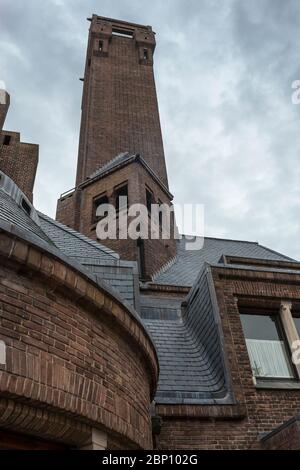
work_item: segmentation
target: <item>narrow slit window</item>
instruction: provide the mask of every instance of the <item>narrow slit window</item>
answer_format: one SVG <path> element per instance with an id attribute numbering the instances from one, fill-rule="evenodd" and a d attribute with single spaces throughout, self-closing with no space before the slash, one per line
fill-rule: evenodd
<path id="1" fill-rule="evenodd" d="M 27 214 L 30 215 L 31 213 L 31 208 L 30 206 L 24 198 L 23 198 L 21 203 L 22 207 Z"/>
<path id="2" fill-rule="evenodd" d="M 137 260 L 139 272 L 139 275 L 140 279 L 144 279 L 145 277 L 146 270 L 145 263 L 145 257 L 144 240 L 140 238 L 137 241 L 137 249 L 138 255 Z"/>
<path id="3" fill-rule="evenodd" d="M 99 42 L 99 51 L 102 52 L 103 50 L 103 42 L 101 39 Z"/>
<path id="4" fill-rule="evenodd" d="M 109 202 L 108 197 L 105 195 L 104 195 L 96 197 L 93 201 L 92 218 L 92 223 L 97 223 L 101 218 L 105 217 L 106 214 L 105 214 L 101 217 L 97 216 L 97 210 L 101 205 L 108 204 Z"/>
<path id="5" fill-rule="evenodd" d="M 159 226 L 160 230 L 162 230 L 163 224 L 163 220 L 162 205 L 163 203 L 159 200 L 158 199 L 159 209 Z"/>
<path id="6" fill-rule="evenodd" d="M 4 135 L 3 144 L 3 145 L 8 146 L 10 145 L 11 140 L 11 136 L 9 135 Z"/>
<path id="7" fill-rule="evenodd" d="M 117 212 L 126 208 L 128 208 L 128 188 L 127 184 L 117 189 L 116 190 L 116 210 Z"/>
<path id="8" fill-rule="evenodd" d="M 147 48 L 146 47 L 143 51 L 143 56 L 144 60 L 148 60 L 149 58 L 149 53 Z"/>
<path id="9" fill-rule="evenodd" d="M 154 204 L 154 197 L 151 191 L 147 189 L 146 190 L 146 201 L 147 209 L 150 215 L 152 208 L 152 204 Z"/>

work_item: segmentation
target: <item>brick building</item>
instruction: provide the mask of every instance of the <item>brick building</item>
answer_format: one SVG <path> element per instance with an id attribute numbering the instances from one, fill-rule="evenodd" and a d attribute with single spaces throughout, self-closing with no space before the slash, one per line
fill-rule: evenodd
<path id="1" fill-rule="evenodd" d="M 16 133 L 2 131 L 0 166 L 0 448 L 65 449 L 69 448 L 114 449 L 150 448 L 173 449 L 299 449 L 300 368 L 291 357 L 297 350 L 300 333 L 300 263 L 257 243 L 205 237 L 203 248 L 189 251 L 187 237 L 163 239 L 162 229 L 157 239 L 136 239 L 98 240 L 96 208 L 111 202 L 120 211 L 120 196 L 127 196 L 129 205 L 141 203 L 148 207 L 151 203 L 165 204 L 172 208 L 172 196 L 169 192 L 153 71 L 155 36 L 151 27 L 92 15 L 90 27 L 83 89 L 82 114 L 75 188 L 58 198 L 57 221 L 36 211 L 31 203 L 38 151 L 35 145 L 27 151 Z M 0 121 L 4 123 L 9 101 L 0 106 Z M 24 160 L 29 162 L 26 173 L 18 171 Z"/>

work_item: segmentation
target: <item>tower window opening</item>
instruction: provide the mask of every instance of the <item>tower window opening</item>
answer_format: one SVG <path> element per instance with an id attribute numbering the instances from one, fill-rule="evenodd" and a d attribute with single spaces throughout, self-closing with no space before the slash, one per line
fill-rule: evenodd
<path id="1" fill-rule="evenodd" d="M 127 208 L 128 210 L 128 188 L 127 184 L 116 189 L 115 193 L 116 195 L 116 211 L 119 212 L 117 211 Z M 126 200 L 124 199 L 125 197 L 126 199 Z"/>
<path id="2" fill-rule="evenodd" d="M 153 194 L 150 190 L 146 189 L 146 203 L 147 209 L 150 215 L 151 211 L 152 207 L 151 207 L 154 202 L 154 198 Z"/>
<path id="3" fill-rule="evenodd" d="M 102 52 L 103 50 L 103 42 L 101 39 L 99 42 L 99 51 Z"/>
<path id="4" fill-rule="evenodd" d="M 105 195 L 101 195 L 103 196 L 98 196 L 93 200 L 92 219 L 92 223 L 96 223 L 102 218 L 106 216 L 104 215 L 101 217 L 97 216 L 97 210 L 99 206 L 110 203 L 109 202 L 109 200 L 107 196 Z"/>
<path id="5" fill-rule="evenodd" d="M 144 60 L 148 60 L 149 59 L 149 55 L 148 50 L 146 47 L 143 51 L 143 56 Z"/>
<path id="6" fill-rule="evenodd" d="M 115 37 L 116 36 L 127 38 L 133 38 L 133 31 L 131 30 L 122 29 L 118 28 L 112 28 L 112 33 Z"/>
<path id="7" fill-rule="evenodd" d="M 159 210 L 159 226 L 160 230 L 162 230 L 163 224 L 163 217 L 162 210 Z M 159 206 L 161 209 L 162 203 L 159 199 L 158 201 Z"/>
<path id="8" fill-rule="evenodd" d="M 145 279 L 146 268 L 145 261 L 145 253 L 144 240 L 140 238 L 137 241 L 137 258 L 139 274 L 140 279 Z"/>
<path id="9" fill-rule="evenodd" d="M 9 135 L 4 135 L 3 144 L 3 145 L 7 146 L 10 145 L 11 140 L 11 136 Z"/>

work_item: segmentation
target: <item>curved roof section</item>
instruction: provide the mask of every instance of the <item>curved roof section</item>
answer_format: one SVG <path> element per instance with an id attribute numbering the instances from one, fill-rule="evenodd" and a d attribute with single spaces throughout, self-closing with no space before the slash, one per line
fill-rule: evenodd
<path id="1" fill-rule="evenodd" d="M 140 322 L 140 318 L 135 309 L 125 301 L 117 290 L 106 282 L 102 280 L 103 276 L 98 276 L 88 270 L 74 257 L 67 256 L 62 250 L 57 247 L 54 239 L 52 240 L 44 231 L 41 223 L 42 219 L 24 194 L 10 178 L 2 172 L 0 172 L 0 230 L 3 230 L 40 248 L 50 253 L 64 262 L 88 278 L 126 307 L 136 319 Z M 99 254 L 99 263 L 105 264 L 105 260 L 101 258 L 102 249 L 97 247 L 96 243 L 86 237 L 82 236 L 85 240 L 79 239 L 86 244 L 91 244 Z M 104 256 L 110 256 L 107 252 Z M 22 205 L 25 200 L 26 205 Z"/>
<path id="2" fill-rule="evenodd" d="M 197 250 L 190 250 L 186 249 L 186 243 L 189 241 L 184 237 L 178 241 L 176 258 L 158 273 L 153 278 L 153 282 L 159 284 L 191 287 L 194 283 L 201 269 L 205 263 L 212 264 L 217 264 L 223 255 L 267 260 L 286 261 L 295 261 L 290 258 L 265 247 L 255 242 L 232 240 L 221 239 L 205 237 L 203 247 Z"/>
<path id="3" fill-rule="evenodd" d="M 153 337 L 157 349 L 160 366 L 160 374 L 157 392 L 155 399 L 157 403 L 166 404 L 226 404 L 233 403 L 229 374 L 224 356 L 223 335 L 219 325 L 219 315 L 209 268 L 205 266 L 189 296 L 185 307 L 181 309 L 182 299 L 153 298 L 145 296 L 142 300 L 141 314 L 144 322 Z"/>

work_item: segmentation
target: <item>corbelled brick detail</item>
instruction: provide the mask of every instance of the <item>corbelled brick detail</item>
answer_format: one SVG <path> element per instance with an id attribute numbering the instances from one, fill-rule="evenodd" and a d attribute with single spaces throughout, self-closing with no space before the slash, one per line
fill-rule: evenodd
<path id="1" fill-rule="evenodd" d="M 259 388 L 254 385 L 251 367 L 241 323 L 239 309 L 248 302 L 250 306 L 259 305 L 274 309 L 279 312 L 281 299 L 293 301 L 298 305 L 300 296 L 300 275 L 237 269 L 227 269 L 213 267 L 212 271 L 217 297 L 226 351 L 234 394 L 237 404 L 228 406 L 174 405 L 158 405 L 156 411 L 162 418 L 162 432 L 157 438 L 157 448 L 164 449 L 259 449 L 268 446 L 260 440 L 265 433 L 269 433 L 290 419 L 300 414 L 300 389 L 277 389 Z M 299 425 L 294 424 L 289 430 L 282 431 L 281 437 L 278 435 L 269 441 L 268 448 L 298 448 L 299 442 L 297 435 Z"/>
<path id="2" fill-rule="evenodd" d="M 1 396 L 23 402 L 25 396 L 27 405 L 37 410 L 47 408 L 52 416 L 56 414 L 103 430 L 122 439 L 125 446 L 151 448 L 152 443 L 149 407 L 157 381 L 158 367 L 156 353 L 149 337 L 141 324 L 126 307 L 88 278 L 53 256 L 0 231 L 0 256 L 1 260 L 0 277 L 0 339 L 6 343 L 7 363 L 0 366 L 0 386 Z M 5 414 L 0 416 L 0 425 L 16 430 Z M 43 437 L 43 429 L 29 426 L 27 431 Z M 66 432 L 65 441 L 71 443 L 74 437 Z M 59 433 L 57 440 L 64 440 L 63 434 Z M 24 420 L 28 414 L 28 410 L 24 410 Z"/>
<path id="3" fill-rule="evenodd" d="M 143 26 L 100 17 L 93 14 L 89 35 L 84 81 L 79 151 L 76 184 L 77 186 L 105 163 L 109 161 L 121 152 L 140 153 L 163 182 L 168 185 L 158 107 L 153 70 L 153 54 L 155 46 L 155 36 L 150 26 Z M 113 31 L 121 29 L 132 33 L 132 37 L 122 37 L 115 35 Z"/>

